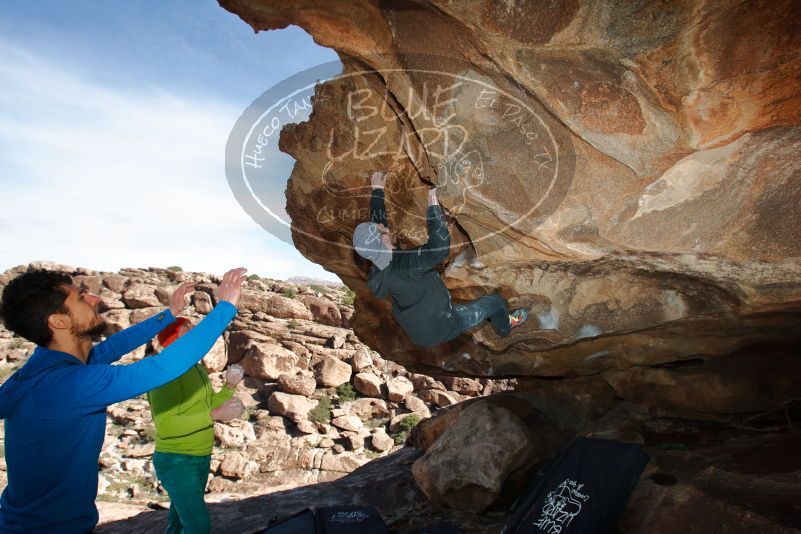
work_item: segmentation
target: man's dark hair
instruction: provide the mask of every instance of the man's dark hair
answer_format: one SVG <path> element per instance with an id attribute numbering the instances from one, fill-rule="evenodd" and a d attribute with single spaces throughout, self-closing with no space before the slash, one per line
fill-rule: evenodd
<path id="1" fill-rule="evenodd" d="M 8 283 L 3 292 L 0 314 L 6 328 L 18 335 L 43 347 L 48 345 L 52 339 L 52 332 L 49 327 L 47 321 L 48 316 L 55 313 L 67 313 L 64 303 L 69 294 L 60 286 L 73 284 L 70 276 L 60 272 L 44 270 L 38 270 L 19 275 Z"/>

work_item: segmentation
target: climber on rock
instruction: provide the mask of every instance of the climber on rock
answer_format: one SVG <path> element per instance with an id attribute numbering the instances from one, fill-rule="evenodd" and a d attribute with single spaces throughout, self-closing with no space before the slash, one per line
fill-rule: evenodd
<path id="1" fill-rule="evenodd" d="M 449 255 L 450 237 L 442 209 L 438 202 L 435 189 L 429 190 L 427 211 L 428 241 L 424 246 L 404 250 L 398 249 L 388 226 L 384 201 L 385 173 L 378 171 L 371 174 L 370 222 L 361 223 L 354 229 L 353 246 L 358 254 L 372 262 L 368 279 L 368 287 L 377 297 L 391 296 L 394 317 L 416 345 L 430 348 L 449 341 L 489 320 L 496 333 L 501 336 L 508 336 L 512 329 L 523 324 L 527 318 L 527 309 L 521 308 L 509 314 L 506 300 L 499 295 L 489 295 L 461 304 L 452 304 L 450 294 L 436 269 Z"/>

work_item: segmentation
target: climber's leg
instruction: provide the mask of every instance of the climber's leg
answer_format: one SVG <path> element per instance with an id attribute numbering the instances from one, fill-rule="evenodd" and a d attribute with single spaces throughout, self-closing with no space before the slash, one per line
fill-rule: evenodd
<path id="1" fill-rule="evenodd" d="M 509 335 L 511 328 L 506 300 L 498 294 L 481 297 L 463 304 L 456 304 L 452 305 L 454 320 L 447 342 L 474 328 L 489 319 L 496 333 L 501 336 Z"/>

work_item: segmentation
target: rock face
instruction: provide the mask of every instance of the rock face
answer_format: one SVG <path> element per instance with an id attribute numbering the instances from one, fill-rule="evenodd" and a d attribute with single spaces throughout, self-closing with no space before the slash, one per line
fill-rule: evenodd
<path id="1" fill-rule="evenodd" d="M 496 499 L 509 472 L 515 467 L 514 458 L 527 446 L 526 429 L 509 411 L 503 408 L 484 403 L 467 408 L 448 431 L 436 441 L 426 454 L 415 462 L 412 472 L 418 485 L 430 500 L 462 510 L 483 511 Z"/>
<path id="2" fill-rule="evenodd" d="M 801 163 L 801 40 L 799 3 L 795 1 L 618 2 L 609 0 L 572 0 L 565 2 L 497 1 L 387 3 L 248 0 L 221 0 L 221 4 L 260 31 L 297 24 L 341 56 L 344 75 L 317 86 L 310 121 L 283 127 L 280 147 L 298 160 L 286 189 L 295 245 L 308 258 L 335 272 L 357 293 L 355 316 L 349 319 L 360 339 L 394 361 L 466 375 L 574 377 L 602 373 L 612 384 L 622 381 L 612 375 L 634 367 L 677 365 L 688 359 L 703 364 L 749 343 L 796 337 L 801 309 Z M 354 261 L 352 250 L 330 243 L 349 243 L 354 226 L 367 217 L 368 172 L 379 167 L 390 172 L 386 195 L 390 223 L 404 248 L 424 243 L 426 184 L 435 184 L 450 221 L 453 249 L 444 264 L 444 279 L 456 300 L 500 291 L 513 305 L 531 308 L 530 322 L 508 338 L 499 338 L 487 326 L 430 351 L 413 347 L 392 319 L 388 302 L 376 300 L 365 287 L 366 269 Z M 715 399 L 698 411 L 736 410 Z"/>

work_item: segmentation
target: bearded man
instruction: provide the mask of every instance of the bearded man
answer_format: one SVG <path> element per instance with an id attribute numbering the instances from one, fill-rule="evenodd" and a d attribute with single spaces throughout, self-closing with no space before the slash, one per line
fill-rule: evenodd
<path id="1" fill-rule="evenodd" d="M 217 306 L 195 328 L 158 355 L 129 365 L 111 365 L 125 354 L 144 344 L 171 323 L 185 306 L 185 296 L 193 284 L 182 284 L 171 297 L 171 306 L 139 324 L 119 332 L 95 345 L 92 341 L 105 331 L 105 323 L 97 311 L 98 297 L 75 285 L 70 277 L 62 273 L 44 270 L 25 273 L 10 281 L 3 292 L 0 313 L 7 329 L 38 345 L 23 367 L 13 374 L 0 388 L 0 415 L 5 421 L 5 450 L 8 484 L 0 497 L 0 533 L 86 533 L 92 531 L 99 520 L 95 502 L 98 480 L 98 460 L 105 434 L 107 406 L 142 394 L 178 378 L 194 365 L 207 353 L 235 315 L 245 269 L 234 269 L 225 274 L 219 288 Z"/>

